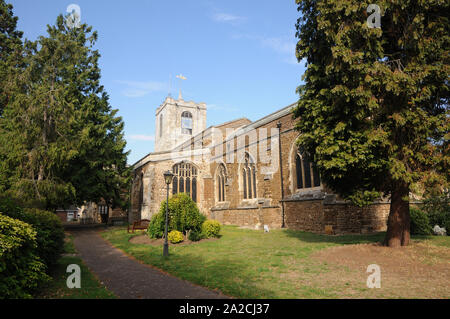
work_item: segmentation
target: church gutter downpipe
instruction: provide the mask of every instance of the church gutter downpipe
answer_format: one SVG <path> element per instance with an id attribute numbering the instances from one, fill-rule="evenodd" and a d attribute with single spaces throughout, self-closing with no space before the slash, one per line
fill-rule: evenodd
<path id="1" fill-rule="evenodd" d="M 281 200 L 282 220 L 282 228 L 285 228 L 285 218 L 284 201 L 283 203 L 284 197 L 284 189 L 283 184 L 284 186 L 283 175 L 282 155 L 281 144 L 281 129 L 282 125 L 280 121 L 277 123 L 277 127 L 279 131 L 278 138 L 279 136 L 279 155 L 280 173 L 281 193 Z"/>

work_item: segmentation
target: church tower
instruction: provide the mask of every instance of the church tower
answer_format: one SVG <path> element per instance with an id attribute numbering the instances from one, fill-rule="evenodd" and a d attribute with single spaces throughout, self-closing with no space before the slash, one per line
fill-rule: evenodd
<path id="1" fill-rule="evenodd" d="M 196 103 L 192 101 L 184 101 L 180 93 L 178 100 L 168 96 L 162 104 L 156 110 L 155 152 L 161 152 L 171 150 L 183 142 L 206 129 L 206 116 L 207 108 L 205 103 Z"/>

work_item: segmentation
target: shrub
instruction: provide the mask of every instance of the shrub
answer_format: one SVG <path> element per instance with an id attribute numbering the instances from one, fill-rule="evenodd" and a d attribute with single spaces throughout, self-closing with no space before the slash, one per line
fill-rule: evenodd
<path id="1" fill-rule="evenodd" d="M 37 233 L 36 239 L 37 241 L 37 254 L 49 268 L 55 266 L 64 249 L 64 230 L 60 219 L 53 213 L 37 209 L 29 209 L 24 209 L 25 215 L 24 221 L 32 225 Z"/>
<path id="2" fill-rule="evenodd" d="M 183 242 L 184 238 L 183 234 L 181 232 L 174 230 L 173 230 L 169 233 L 168 234 L 168 239 L 171 243 L 176 244 L 182 242 Z"/>
<path id="3" fill-rule="evenodd" d="M 37 255 L 45 263 L 48 268 L 55 266 L 64 248 L 64 230 L 60 219 L 54 214 L 50 212 L 34 208 L 22 208 L 16 205 L 14 201 L 9 198 L 0 198 L 0 211 L 3 211 L 6 216 L 23 221 L 24 222 L 31 225 L 37 233 L 36 238 L 37 245 L 36 250 Z"/>
<path id="4" fill-rule="evenodd" d="M 168 222 L 168 232 L 176 230 L 184 234 L 188 231 L 195 231 L 193 230 L 201 231 L 201 225 L 206 219 L 205 215 L 201 214 L 196 204 L 187 194 L 181 193 L 173 196 L 169 199 L 168 208 L 169 213 Z M 152 218 L 148 229 L 148 233 L 151 238 L 161 238 L 164 233 L 165 223 L 166 201 L 162 201 L 159 212 Z"/>
<path id="5" fill-rule="evenodd" d="M 447 219 L 444 225 L 443 225 L 446 230 L 447 236 L 450 236 L 450 219 Z"/>
<path id="6" fill-rule="evenodd" d="M 423 210 L 428 214 L 429 219 L 431 228 L 437 225 L 446 228 L 448 235 L 449 231 L 446 226 L 450 226 L 450 196 L 448 192 L 441 193 L 443 194 L 431 196 L 424 200 Z"/>
<path id="7" fill-rule="evenodd" d="M 410 223 L 411 230 L 411 234 L 416 235 L 428 235 L 432 234 L 432 228 L 429 221 L 427 214 L 419 209 L 415 208 L 416 207 L 411 207 L 410 209 L 411 225 Z"/>
<path id="8" fill-rule="evenodd" d="M 205 238 L 205 236 L 202 232 L 197 230 L 194 230 L 190 232 L 188 238 L 189 240 L 194 242 L 199 241 Z"/>
<path id="9" fill-rule="evenodd" d="M 165 220 L 165 215 L 163 214 L 158 213 L 157 215 L 153 216 L 153 217 L 150 222 L 148 227 L 147 232 L 151 239 L 152 238 L 162 238 L 164 234 Z"/>
<path id="10" fill-rule="evenodd" d="M 218 237 L 221 227 L 220 223 L 218 221 L 214 220 L 206 220 L 202 225 L 202 231 L 206 238 L 217 237 Z"/>
<path id="11" fill-rule="evenodd" d="M 31 225 L 16 219 L 4 215 L 0 213 L 0 298 L 31 298 L 34 291 L 42 284 L 51 279 L 45 274 L 45 265 L 35 253 L 37 245 L 36 240 L 36 232 Z"/>

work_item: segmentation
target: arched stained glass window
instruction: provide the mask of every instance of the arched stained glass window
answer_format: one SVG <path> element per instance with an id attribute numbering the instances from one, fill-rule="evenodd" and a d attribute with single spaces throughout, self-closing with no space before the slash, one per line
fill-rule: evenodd
<path id="1" fill-rule="evenodd" d="M 178 192 L 178 178 L 179 177 L 175 176 L 172 181 L 172 194 L 177 194 Z"/>
<path id="2" fill-rule="evenodd" d="M 245 157 L 244 167 L 242 172 L 243 186 L 244 199 L 252 199 L 257 197 L 256 186 L 256 166 L 248 153 L 247 154 L 246 152 Z"/>
<path id="3" fill-rule="evenodd" d="M 320 187 L 321 183 L 320 176 L 316 166 L 307 156 L 306 152 L 299 150 L 296 156 L 296 162 L 295 164 L 297 189 L 305 189 L 315 187 Z"/>
<path id="4" fill-rule="evenodd" d="M 222 164 L 220 164 L 218 171 L 216 180 L 217 182 L 217 194 L 218 202 L 224 202 L 225 200 L 225 188 L 226 174 L 226 170 L 224 165 Z"/>
<path id="5" fill-rule="evenodd" d="M 182 193 L 186 193 L 190 195 L 192 199 L 196 202 L 197 200 L 197 173 L 198 171 L 196 167 L 189 163 L 183 162 L 173 166 L 172 171 L 174 175 L 172 186 L 172 194 Z"/>
<path id="6" fill-rule="evenodd" d="M 184 193 L 184 177 L 180 177 L 179 180 L 179 191 L 180 193 Z"/>
<path id="7" fill-rule="evenodd" d="M 191 192 L 191 181 L 189 177 L 187 177 L 186 180 L 186 193 L 190 194 Z"/>

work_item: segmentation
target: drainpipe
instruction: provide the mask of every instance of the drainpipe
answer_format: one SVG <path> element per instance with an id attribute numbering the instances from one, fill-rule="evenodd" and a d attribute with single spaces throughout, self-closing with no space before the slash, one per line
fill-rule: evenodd
<path id="1" fill-rule="evenodd" d="M 281 129 L 282 125 L 280 121 L 277 123 L 277 127 L 279 131 L 279 136 L 278 134 L 279 140 L 279 156 L 280 172 L 281 192 L 281 198 L 283 201 L 284 197 L 284 189 L 283 184 L 284 186 L 283 175 L 282 155 L 281 144 Z M 282 201 L 281 200 L 282 218 L 282 228 L 285 228 L 285 217 L 284 202 Z"/>

